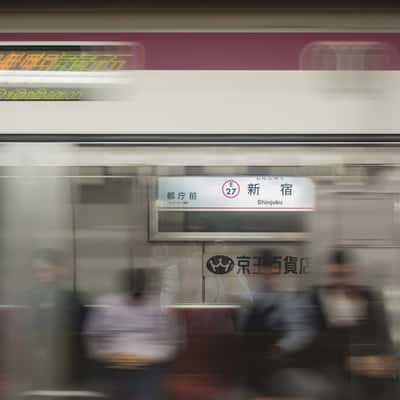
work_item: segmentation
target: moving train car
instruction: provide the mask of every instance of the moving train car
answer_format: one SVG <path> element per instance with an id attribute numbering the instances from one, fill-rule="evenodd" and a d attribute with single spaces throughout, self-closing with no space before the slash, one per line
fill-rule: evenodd
<path id="1" fill-rule="evenodd" d="M 216 31 L 213 24 L 193 15 L 187 20 L 177 16 L 175 22 L 160 18 L 160 32 L 152 32 L 152 18 L 140 20 L 144 29 L 132 29 L 138 18 L 125 16 L 118 31 L 110 29 L 103 17 L 68 18 L 56 30 L 57 18 L 43 17 L 42 29 L 34 18 L 4 20 L 13 29 L 0 33 L 0 190 L 2 289 L 4 312 L 22 307 L 24 294 L 31 284 L 30 256 L 37 248 L 60 248 L 69 256 L 65 285 L 86 296 L 88 308 L 98 296 L 113 290 L 116 273 L 123 268 L 141 266 L 159 270 L 162 303 L 184 310 L 189 320 L 197 311 L 193 331 L 202 329 L 198 309 L 210 314 L 235 308 L 249 300 L 260 250 L 271 246 L 277 251 L 277 266 L 288 290 L 300 290 L 318 281 L 327 249 L 339 245 L 352 249 L 362 281 L 383 289 L 396 343 L 400 338 L 398 263 L 399 252 L 400 170 L 399 102 L 400 34 L 383 26 L 376 32 L 379 16 L 360 19 L 359 30 L 349 28 L 354 19 L 335 29 L 329 16 L 325 18 L 326 29 L 317 28 L 317 17 L 303 16 L 311 28 L 285 31 L 285 17 L 267 24 L 282 23 L 283 29 L 258 28 L 261 16 L 228 17 L 224 31 Z M 17 31 L 22 24 L 33 27 L 27 32 Z M 216 331 L 225 332 L 226 326 L 212 324 Z M 198 29 L 186 28 L 191 17 Z M 88 20 L 89 28 L 84 30 L 80 22 Z M 167 26 L 182 26 L 180 33 Z M 98 65 L 108 57 L 113 63 Z"/>

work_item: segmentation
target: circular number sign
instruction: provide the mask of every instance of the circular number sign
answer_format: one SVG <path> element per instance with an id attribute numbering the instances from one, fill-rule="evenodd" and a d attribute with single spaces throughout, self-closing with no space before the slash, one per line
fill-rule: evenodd
<path id="1" fill-rule="evenodd" d="M 231 199 L 235 198 L 239 195 L 240 191 L 240 186 L 238 182 L 232 179 L 225 181 L 222 186 L 222 192 L 225 197 Z"/>

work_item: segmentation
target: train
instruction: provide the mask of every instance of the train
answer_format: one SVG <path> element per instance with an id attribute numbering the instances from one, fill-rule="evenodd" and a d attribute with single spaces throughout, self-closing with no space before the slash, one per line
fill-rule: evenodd
<path id="1" fill-rule="evenodd" d="M 229 310 L 248 302 L 261 250 L 272 247 L 277 253 L 277 265 L 287 290 L 302 290 L 320 280 L 326 252 L 333 246 L 344 246 L 354 254 L 360 281 L 383 290 L 390 317 L 391 331 L 397 345 L 400 340 L 399 277 L 400 235 L 399 112 L 400 32 L 395 29 L 396 17 L 384 21 L 380 15 L 355 17 L 335 23 L 330 16 L 303 15 L 307 28 L 292 29 L 289 17 L 280 16 L 276 21 L 270 15 L 229 16 L 218 31 L 210 13 L 201 17 L 193 13 L 186 16 L 160 17 L 157 27 L 151 17 L 125 16 L 118 26 L 101 16 L 81 16 L 73 21 L 69 15 L 59 28 L 60 17 L 41 16 L 42 24 L 33 16 L 9 18 L 0 36 L 0 132 L 0 186 L 2 302 L 5 310 L 21 308 L 23 295 L 31 286 L 31 256 L 37 248 L 61 248 L 68 256 L 64 285 L 85 295 L 87 308 L 93 307 L 97 297 L 114 290 L 116 273 L 124 268 L 147 267 L 160 271 L 159 288 L 163 305 L 188 310 Z M 70 52 L 75 59 L 57 69 L 45 64 L 9 63 L 7 56 L 34 54 L 44 60 Z M 131 61 L 123 66 L 96 68 L 81 61 L 83 51 L 103 58 L 127 55 Z"/>

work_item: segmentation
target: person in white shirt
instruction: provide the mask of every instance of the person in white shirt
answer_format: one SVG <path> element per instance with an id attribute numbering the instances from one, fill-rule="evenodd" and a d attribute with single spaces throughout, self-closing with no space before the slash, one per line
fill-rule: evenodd
<path id="1" fill-rule="evenodd" d="M 160 306 L 160 300 L 145 295 L 148 282 L 148 274 L 146 270 L 141 268 L 124 270 L 121 277 L 123 289 L 120 293 L 108 295 L 98 299 L 98 304 L 89 315 L 85 331 L 88 342 L 89 354 L 94 358 L 106 364 L 110 369 L 112 380 L 112 390 L 111 397 L 116 400 L 127 398 L 142 400 L 154 400 L 162 398 L 162 388 L 163 366 L 174 357 L 177 350 L 178 334 L 179 326 L 171 310 Z"/>

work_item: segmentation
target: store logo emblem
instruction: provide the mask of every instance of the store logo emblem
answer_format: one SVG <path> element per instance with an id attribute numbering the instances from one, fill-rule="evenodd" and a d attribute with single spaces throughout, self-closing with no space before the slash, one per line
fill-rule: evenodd
<path id="1" fill-rule="evenodd" d="M 211 273 L 218 274 L 226 274 L 232 271 L 234 267 L 234 262 L 230 257 L 223 255 L 217 255 L 210 257 L 207 261 L 206 267 Z"/>

